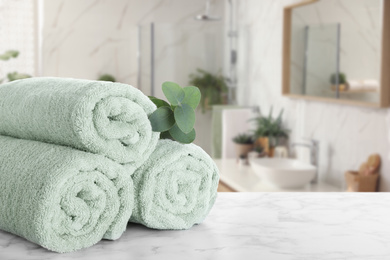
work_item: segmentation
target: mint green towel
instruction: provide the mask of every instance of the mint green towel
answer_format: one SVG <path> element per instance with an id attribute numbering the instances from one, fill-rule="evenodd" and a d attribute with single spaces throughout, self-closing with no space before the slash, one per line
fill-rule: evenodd
<path id="1" fill-rule="evenodd" d="M 193 144 L 184 145 L 170 140 L 160 140 L 157 145 L 156 149 L 149 158 L 133 175 L 134 185 L 135 206 L 130 221 L 142 224 L 148 227 L 158 229 L 187 229 L 194 225 L 203 221 L 211 209 L 216 199 L 219 178 L 218 169 L 211 158 L 199 147 Z"/>
<path id="2" fill-rule="evenodd" d="M 15 81 L 0 86 L 0 134 L 20 138 L 70 146 L 82 150 L 104 155 L 120 163 L 138 167 L 146 160 L 155 147 L 159 137 L 159 133 L 153 132 L 147 116 L 157 108 L 144 94 L 134 87 L 124 84 L 108 82 L 58 78 L 31 78 Z"/>
<path id="3" fill-rule="evenodd" d="M 103 156 L 84 152 L 61 146 L 33 141 L 0 136 L 0 229 L 16 234 L 53 251 L 60 252 L 68 252 L 87 247 L 93 245 L 103 238 L 110 239 L 117 239 L 124 232 L 134 204 L 133 185 L 130 175 L 126 172 L 124 167 Z"/>

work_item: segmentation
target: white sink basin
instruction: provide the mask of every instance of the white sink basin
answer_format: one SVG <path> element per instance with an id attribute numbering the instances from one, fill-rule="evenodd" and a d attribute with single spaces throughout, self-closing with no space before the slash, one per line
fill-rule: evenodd
<path id="1" fill-rule="evenodd" d="M 255 173 L 264 181 L 272 185 L 282 188 L 301 188 L 307 184 L 315 177 L 316 167 L 306 163 L 301 162 L 297 160 L 284 158 L 257 158 L 250 161 L 251 166 Z"/>

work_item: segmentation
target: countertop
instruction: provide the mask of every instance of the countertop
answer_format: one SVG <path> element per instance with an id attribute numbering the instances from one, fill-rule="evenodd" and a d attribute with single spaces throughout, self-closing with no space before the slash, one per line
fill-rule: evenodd
<path id="1" fill-rule="evenodd" d="M 261 181 L 251 168 L 250 165 L 238 165 L 235 159 L 214 159 L 215 162 L 220 172 L 220 180 L 234 190 L 240 192 L 339 192 L 343 190 L 335 186 L 320 181 L 316 184 L 307 184 L 304 188 L 298 189 L 284 189 L 275 187 Z"/>
<path id="2" fill-rule="evenodd" d="M 210 259 L 214 260 L 243 259 L 290 260 L 352 259 L 377 260 L 389 259 L 390 253 L 390 195 L 382 193 L 220 193 L 210 214 L 202 224 L 185 231 L 160 231 L 148 229 L 142 226 L 131 224 L 124 235 L 118 241 L 102 241 L 92 247 L 74 253 L 60 254 L 51 252 L 14 235 L 0 231 L 0 260 L 24 259 L 22 260 L 70 259 L 111 260 L 174 259 Z"/>

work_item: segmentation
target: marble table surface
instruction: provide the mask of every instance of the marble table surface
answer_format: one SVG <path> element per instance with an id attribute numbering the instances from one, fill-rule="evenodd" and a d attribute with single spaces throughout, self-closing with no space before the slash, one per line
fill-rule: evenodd
<path id="1" fill-rule="evenodd" d="M 202 224 L 185 231 L 160 231 L 148 229 L 139 225 L 130 224 L 125 234 L 117 241 L 102 241 L 94 246 L 74 253 L 62 254 L 50 252 L 19 237 L 0 231 L 0 260 L 26 259 L 34 259 L 38 260 L 55 259 L 88 259 L 92 260 L 109 259 L 115 260 L 146 259 L 213 259 L 237 259 L 296 260 L 305 259 L 309 260 L 334 259 L 362 259 L 366 260 L 377 259 L 390 259 L 390 195 L 383 193 L 230 193 L 220 193 L 216 203 L 210 214 Z"/>

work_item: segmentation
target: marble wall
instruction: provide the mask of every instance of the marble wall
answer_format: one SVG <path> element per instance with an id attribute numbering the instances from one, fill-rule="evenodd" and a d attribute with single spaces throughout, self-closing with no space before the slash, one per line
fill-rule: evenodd
<path id="1" fill-rule="evenodd" d="M 351 169 L 357 169 L 370 153 L 380 153 L 383 162 L 381 170 L 380 191 L 390 191 L 390 109 L 372 109 L 299 100 L 294 100 L 286 98 L 281 95 L 282 65 L 282 34 L 283 6 L 300 2 L 302 0 L 282 0 L 278 1 L 270 0 L 247 0 L 245 1 L 236 1 L 238 12 L 239 41 L 238 45 L 239 53 L 239 72 L 238 103 L 242 105 L 258 105 L 263 113 L 267 113 L 272 105 L 277 110 L 284 108 L 286 113 L 284 117 L 287 125 L 292 131 L 290 138 L 292 142 L 301 138 L 312 138 L 320 141 L 320 178 L 340 187 L 344 187 L 344 171 Z"/>
<path id="2" fill-rule="evenodd" d="M 180 24 L 194 20 L 194 16 L 204 11 L 204 0 L 195 1 L 189 0 L 162 0 L 158 1 L 126 0 L 85 0 L 81 1 L 75 0 L 44 0 L 43 51 L 43 76 L 56 76 L 95 79 L 101 74 L 109 73 L 115 76 L 118 81 L 136 85 L 138 68 L 137 62 L 138 40 L 138 30 L 137 25 L 150 24 L 150 22 L 160 23 Z M 212 11 L 224 10 L 215 0 L 211 4 Z"/>

